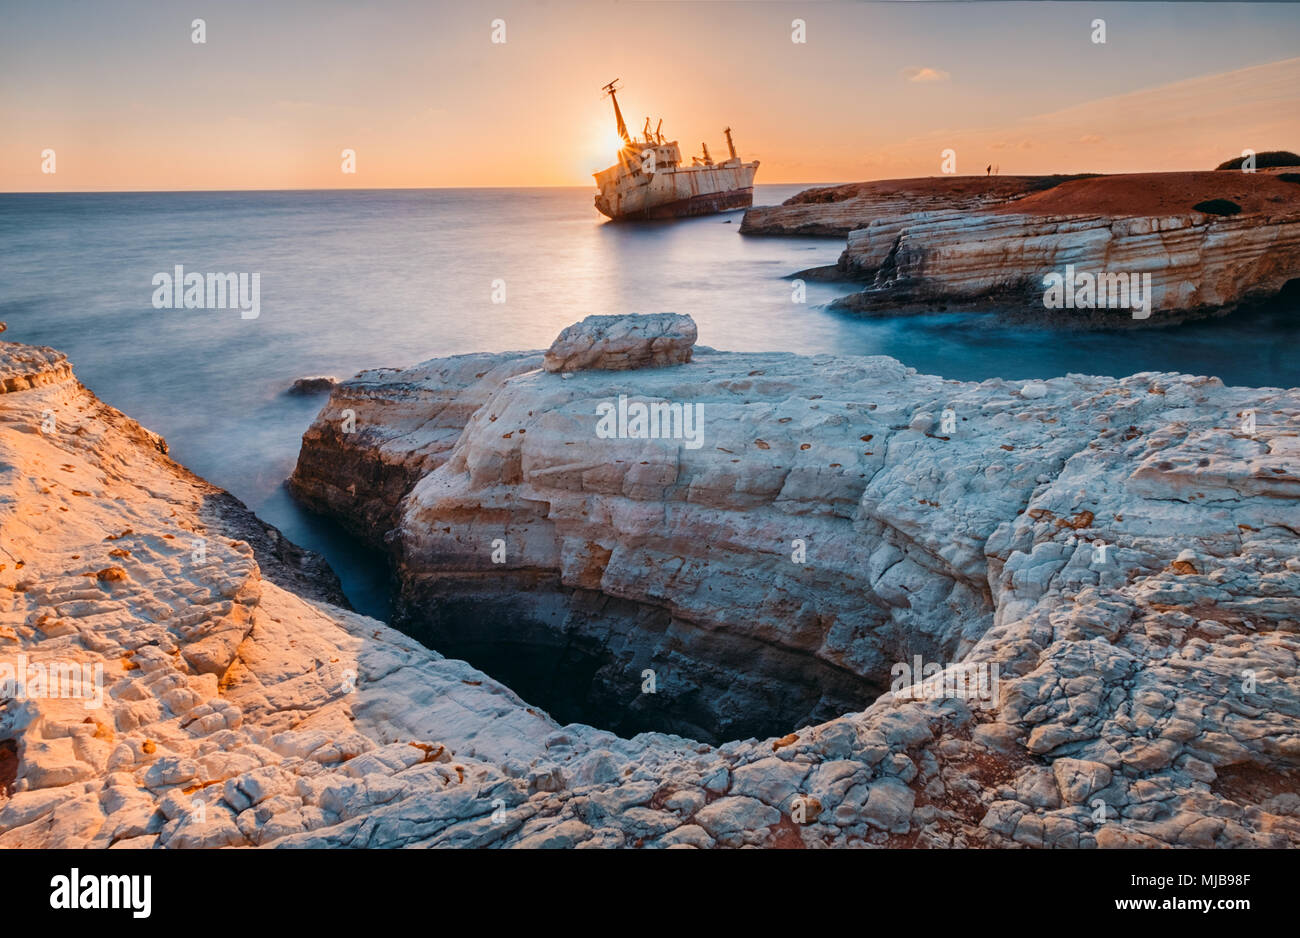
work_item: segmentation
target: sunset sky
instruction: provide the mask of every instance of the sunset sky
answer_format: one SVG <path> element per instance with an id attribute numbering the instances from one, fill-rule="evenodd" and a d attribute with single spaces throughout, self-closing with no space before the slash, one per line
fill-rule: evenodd
<path id="1" fill-rule="evenodd" d="M 428 2 L 313 0 L 132 0 L 0 0 L 0 191 L 592 185 L 591 174 L 613 162 L 613 117 L 600 85 L 621 78 L 621 103 L 634 132 L 649 113 L 690 155 L 706 140 L 714 154 L 726 151 L 721 129 L 730 124 L 742 157 L 761 160 L 759 183 L 839 181 L 938 174 L 941 149 L 956 149 L 958 173 L 975 173 L 996 162 L 1003 173 L 1207 169 L 1245 149 L 1300 149 L 1300 8 L 1289 4 L 686 2 Z M 342 149 L 357 151 L 357 174 L 340 172 Z M 1090 42 L 1094 18 L 1106 19 L 1107 44 Z M 193 18 L 206 19 L 206 44 L 190 41 Z M 791 42 L 791 20 L 806 20 L 807 43 Z M 55 149 L 57 173 L 41 173 L 41 151 Z M 506 43 L 491 42 L 493 18 L 506 22 Z"/>

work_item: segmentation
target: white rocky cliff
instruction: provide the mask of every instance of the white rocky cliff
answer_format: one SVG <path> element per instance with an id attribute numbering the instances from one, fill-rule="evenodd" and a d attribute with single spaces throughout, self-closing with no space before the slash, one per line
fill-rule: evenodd
<path id="1" fill-rule="evenodd" d="M 724 744 L 650 732 L 630 737 L 556 720 L 483 673 L 333 603 L 329 572 L 258 523 L 233 499 L 171 462 L 160 440 L 84 390 L 58 352 L 0 343 L 0 664 L 101 668 L 101 703 L 0 683 L 0 846 L 491 846 L 518 847 L 1295 845 L 1300 842 L 1300 676 L 1297 462 L 1300 391 L 1223 387 L 1217 380 L 1170 375 L 965 384 L 917 374 L 889 359 L 740 355 L 693 348 L 693 323 L 655 318 L 594 321 L 569 333 L 566 348 L 607 348 L 573 370 L 546 371 L 543 352 L 465 356 L 343 381 L 305 439 L 296 490 L 393 551 L 403 586 L 404 627 L 491 652 L 495 641 L 548 649 L 586 682 L 583 699 L 559 701 L 636 724 L 699 728 Z M 885 693 L 892 665 L 915 656 L 996 675 L 991 699 Z M 658 400 L 700 419 L 661 439 L 637 439 L 633 404 Z M 786 728 L 767 738 L 735 739 L 758 718 Z M 613 402 L 613 434 L 597 435 L 598 407 Z M 637 368 L 657 340 L 660 368 Z"/>
<path id="2" fill-rule="evenodd" d="M 1300 284 L 1300 184 L 1284 173 L 1197 172 L 1081 177 L 957 177 L 885 181 L 807 191 L 779 206 L 750 209 L 740 230 L 752 234 L 845 234 L 847 243 L 835 267 L 807 271 L 805 275 L 859 282 L 864 288 L 837 301 L 839 308 L 879 316 L 968 308 L 1021 318 L 1094 326 L 1155 325 L 1228 312 L 1275 296 L 1294 281 Z M 1096 308 L 1046 306 L 1044 276 L 1069 273 L 1126 278 L 1116 297 L 1083 294 Z M 1130 281 L 1143 288 L 1142 310 L 1132 309 Z M 1227 200 L 1237 214 L 1214 214 L 1214 201 Z"/>
<path id="3" fill-rule="evenodd" d="M 1300 395 L 1294 390 L 1226 388 L 1215 379 L 1151 373 L 1118 380 L 1075 376 L 1020 385 L 994 380 L 971 385 L 918 374 L 889 359 L 727 354 L 697 348 L 688 364 L 612 372 L 597 358 L 575 373 L 545 371 L 541 352 L 447 358 L 403 372 L 368 372 L 341 386 L 306 437 L 295 486 L 327 508 L 391 545 L 403 591 L 403 627 L 491 660 L 494 643 L 563 660 L 587 656 L 563 689 L 538 688 L 630 731 L 651 726 L 717 739 L 741 737 L 750 726 L 828 722 L 767 744 L 728 743 L 717 752 L 764 759 L 761 803 L 785 813 L 802 797 L 833 810 L 834 823 L 791 829 L 801 842 L 1108 844 L 1144 842 L 1281 843 L 1296 839 L 1297 675 Z M 845 698 L 873 697 L 914 654 L 932 662 L 997 665 L 997 706 L 884 698 L 861 714 L 828 718 Z M 685 439 L 601 438 L 598 420 L 617 399 L 702 408 L 702 446 Z M 380 516 L 353 466 L 379 487 L 419 477 L 397 511 Z M 886 798 L 907 819 L 867 825 L 873 798 Z M 611 329 L 605 316 L 587 323 L 594 344 Z M 338 494 L 355 484 L 354 513 Z M 344 409 L 355 416 L 354 432 L 342 432 Z M 641 683 L 647 670 L 657 677 L 653 695 Z"/>

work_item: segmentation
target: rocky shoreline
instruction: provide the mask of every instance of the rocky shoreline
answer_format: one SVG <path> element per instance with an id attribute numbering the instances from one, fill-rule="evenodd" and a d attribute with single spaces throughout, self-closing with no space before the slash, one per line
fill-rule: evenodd
<path id="1" fill-rule="evenodd" d="M 1296 453 L 1300 398 L 1295 390 L 1226 388 L 1215 379 L 1165 374 L 969 384 L 920 375 L 890 359 L 746 355 L 700 349 L 678 366 L 628 371 L 626 347 L 606 360 L 587 354 L 580 371 L 546 371 L 542 351 L 449 357 L 401 371 L 371 371 L 341 385 L 306 436 L 293 486 L 309 502 L 390 547 L 401 583 L 401 625 L 435 645 L 490 660 L 499 675 L 512 656 L 538 664 L 583 661 L 563 674 L 571 708 L 575 682 L 586 681 L 580 706 L 628 732 L 653 726 L 704 739 L 736 739 L 763 713 L 797 732 L 771 742 L 722 745 L 788 779 L 758 800 L 784 813 L 802 796 L 836 812 L 835 824 L 799 828 L 800 842 L 964 844 L 1294 843 L 1299 829 L 1288 787 L 1300 756 L 1295 659 L 1300 625 Z M 996 664 L 1003 682 L 997 715 L 957 700 L 915 702 L 886 695 L 863 713 L 829 718 L 853 693 L 873 698 L 898 664 L 918 655 L 928 661 Z M 675 440 L 598 439 L 598 407 L 622 394 L 637 401 L 702 403 L 709 436 L 699 450 Z M 856 828 L 873 792 L 908 802 L 911 820 Z M 588 321 L 590 346 L 608 342 L 609 323 Z M 1232 801 L 1240 776 L 1252 779 L 1254 802 Z M 854 785 L 821 787 L 820 772 L 844 772 Z M 873 769 L 859 778 L 866 739 Z M 847 748 L 818 748 L 827 733 Z"/>
<path id="2" fill-rule="evenodd" d="M 527 800 L 528 782 L 507 778 L 500 767 L 510 759 L 535 760 L 554 724 L 503 687 L 462 662 L 447 661 L 381 624 L 341 608 L 336 579 L 319 558 L 294 547 L 230 496 L 168 459 L 162 439 L 101 402 L 76 381 L 64 356 L 52 350 L 0 342 L 0 466 L 0 683 L 0 746 L 7 755 L 0 777 L 0 847 L 204 847 L 311 843 L 371 820 L 373 845 L 398 844 L 406 834 L 371 817 L 411 796 L 473 806 L 489 792 L 514 808 Z M 41 674 L 97 674 L 82 687 L 32 679 Z"/>
<path id="3" fill-rule="evenodd" d="M 876 182 L 809 190 L 780 205 L 748 210 L 741 228 L 742 234 L 844 235 L 847 243 L 835 266 L 802 272 L 799 276 L 859 283 L 863 288 L 836 301 L 835 307 L 864 315 L 883 316 L 953 310 L 994 311 L 1019 320 L 1090 327 L 1124 327 L 1162 325 L 1231 312 L 1267 300 L 1300 283 L 1300 186 L 1289 172 L 1265 171 L 1168 173 L 1067 177 L 940 177 Z M 1130 296 L 1128 277 L 1145 286 L 1145 310 L 1096 297 L 1096 307 L 1046 307 L 1044 275 L 1070 270 L 1096 277 L 1122 274 L 1126 278 L 1122 298 Z"/>
<path id="4" fill-rule="evenodd" d="M 1007 846 L 1292 846 L 1300 844 L 1300 561 L 1299 390 L 1227 388 L 1214 379 L 1165 374 L 970 384 L 918 374 L 890 359 L 723 353 L 697 347 L 683 317 L 614 317 L 573 327 L 552 351 L 469 355 L 365 373 L 338 385 L 305 438 L 293 485 L 300 497 L 391 552 L 402 585 L 402 627 L 476 650 L 552 654 L 576 707 L 618 715 L 627 733 L 644 725 L 699 730 L 719 743 L 653 731 L 629 737 L 551 718 L 532 697 L 331 601 L 336 584 L 317 559 L 288 545 L 229 496 L 170 461 L 160 438 L 93 398 L 56 351 L 0 342 L 0 564 L 0 659 L 102 666 L 102 706 L 9 691 L 0 722 L 0 846 L 368 846 L 640 847 Z M 702 405 L 701 444 L 596 433 L 598 404 L 619 400 Z M 993 697 L 975 700 L 914 686 L 875 698 L 913 658 L 995 675 Z M 741 739 L 757 715 L 783 729 Z"/>

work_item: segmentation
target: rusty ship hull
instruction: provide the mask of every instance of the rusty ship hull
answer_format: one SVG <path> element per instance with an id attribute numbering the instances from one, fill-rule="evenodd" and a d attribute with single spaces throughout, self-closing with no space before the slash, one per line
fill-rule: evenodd
<path id="1" fill-rule="evenodd" d="M 596 209 L 613 220 L 643 220 L 698 216 L 751 207 L 753 203 L 753 181 L 757 164 L 749 164 L 736 167 L 667 169 L 644 177 L 645 184 L 623 186 L 611 185 L 596 196 Z"/>

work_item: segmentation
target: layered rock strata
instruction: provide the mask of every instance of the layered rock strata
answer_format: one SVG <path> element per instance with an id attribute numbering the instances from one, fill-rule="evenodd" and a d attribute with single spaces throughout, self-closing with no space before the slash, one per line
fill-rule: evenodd
<path id="1" fill-rule="evenodd" d="M 976 192 L 978 178 L 953 191 L 947 180 L 904 180 L 859 187 L 854 197 L 828 202 L 812 200 L 760 210 L 741 230 L 764 234 L 847 228 L 847 245 L 834 269 L 817 274 L 865 282 L 868 288 L 836 303 L 843 308 L 876 316 L 959 308 L 993 310 L 1017 316 L 1083 325 L 1149 325 L 1226 312 L 1276 295 L 1300 276 L 1300 187 L 1270 173 L 1251 174 L 1206 172 L 1093 177 L 1068 180 L 1035 193 Z M 1044 276 L 1070 272 L 1093 277 L 1123 275 L 1124 289 L 1112 288 L 1105 299 L 1085 295 L 1079 304 L 1048 308 Z M 1242 207 L 1242 213 L 1224 217 L 1192 209 L 1213 197 L 1225 197 Z M 1144 309 L 1133 309 L 1131 288 L 1142 287 Z"/>
<path id="2" fill-rule="evenodd" d="M 1296 428 L 1300 427 L 1300 393 L 1224 387 L 1209 378 L 1141 374 L 1121 381 L 1074 376 L 1020 387 L 919 376 L 888 360 L 696 354 L 690 364 L 621 374 L 630 398 L 672 376 L 673 402 L 704 403 L 704 446 L 593 437 L 596 399 L 615 388 L 609 371 L 548 374 L 540 355 L 465 356 L 406 371 L 369 373 L 337 390 L 317 429 L 339 416 L 333 407 L 350 400 L 356 433 L 314 436 L 319 472 L 334 460 L 329 449 L 364 437 L 388 448 L 382 459 L 339 455 L 337 465 L 420 477 L 398 513 L 394 548 L 430 537 L 453 550 L 445 531 L 406 531 L 478 499 L 485 536 L 494 520 L 519 514 L 506 556 L 563 577 L 570 567 L 556 531 L 588 533 L 595 522 L 547 517 L 540 494 L 571 511 L 574 485 L 587 488 L 586 511 L 611 518 L 609 559 L 578 564 L 590 598 L 605 596 L 651 610 L 671 605 L 717 627 L 720 639 L 763 631 L 770 647 L 802 645 L 810 659 L 844 648 L 870 654 L 874 626 L 910 642 L 909 607 L 923 638 L 1000 677 L 989 700 L 948 694 L 910 699 L 924 688 L 900 689 L 860 711 L 767 739 L 732 740 L 720 746 L 648 732 L 627 740 L 591 727 L 558 723 L 467 663 L 447 660 L 379 623 L 297 592 L 330 589 L 309 566 L 246 540 L 204 502 L 220 492 L 171 461 L 158 437 L 98 401 L 68 374 L 58 353 L 0 343 L 0 664 L 100 665 L 100 707 L 9 683 L 0 707 L 0 846 L 391 846 L 706 848 L 715 846 L 1278 846 L 1300 843 Z M 851 572 L 862 590 L 857 608 L 885 603 L 856 637 L 840 633 L 836 578 Z M 818 582 L 818 616 L 781 614 L 773 604 Z M 478 537 L 467 536 L 462 568 L 484 583 Z M 357 526 L 385 517 L 358 483 Z M 657 694 L 680 693 L 671 656 L 659 669 Z M 752 440 L 721 426 L 750 407 Z M 760 546 L 752 570 L 730 538 Z M 795 563 L 787 542 L 807 534 L 805 563 Z M 370 420 L 410 421 L 406 439 Z M 656 569 L 653 561 L 679 549 L 680 564 Z M 959 430 L 945 432 L 942 407 L 952 408 Z M 747 654 L 717 667 L 743 673 Z M 600 448 L 638 446 L 637 458 Z"/>
<path id="3" fill-rule="evenodd" d="M 796 731 L 773 740 L 700 745 L 667 783 L 655 733 L 635 737 L 607 774 L 647 826 L 637 842 L 782 845 L 1285 845 L 1300 842 L 1296 772 L 1300 765 L 1300 544 L 1300 391 L 1224 387 L 1218 379 L 1148 372 L 1119 380 L 1075 375 L 1022 385 L 996 380 L 966 384 L 918 374 L 887 358 L 734 354 L 698 349 L 687 365 L 622 373 L 544 371 L 541 352 L 451 358 L 344 382 L 307 435 L 294 483 L 300 492 L 357 490 L 353 503 L 317 503 L 360 528 L 384 523 L 402 584 L 405 627 L 454 644 L 568 651 L 592 704 L 617 709 L 620 720 L 737 736 L 756 712 L 779 713 Z M 702 406 L 702 440 L 600 435 L 597 421 L 622 394 L 633 403 Z M 592 794 L 587 775 L 564 764 L 566 843 L 611 843 L 608 790 Z M 873 692 L 916 658 L 949 666 L 930 694 L 901 688 L 859 711 L 813 725 L 841 694 Z M 373 490 L 347 474 L 354 465 L 385 466 L 375 486 L 391 492 L 417 477 L 395 514 L 376 514 Z M 946 691 L 961 670 L 997 675 L 989 700 Z M 416 400 L 434 400 L 428 433 L 387 429 L 386 414 L 410 429 Z M 343 409 L 354 410 L 355 433 L 339 433 Z M 372 443 L 383 449 L 382 463 L 366 462 Z M 450 446 L 452 414 L 466 417 Z"/>
<path id="4" fill-rule="evenodd" d="M 952 176 L 889 180 L 813 188 L 800 193 L 777 206 L 755 206 L 745 211 L 740 230 L 742 234 L 845 237 L 852 231 L 870 224 L 900 228 L 918 214 L 966 213 L 991 209 L 1079 177 L 1073 176 Z"/>

